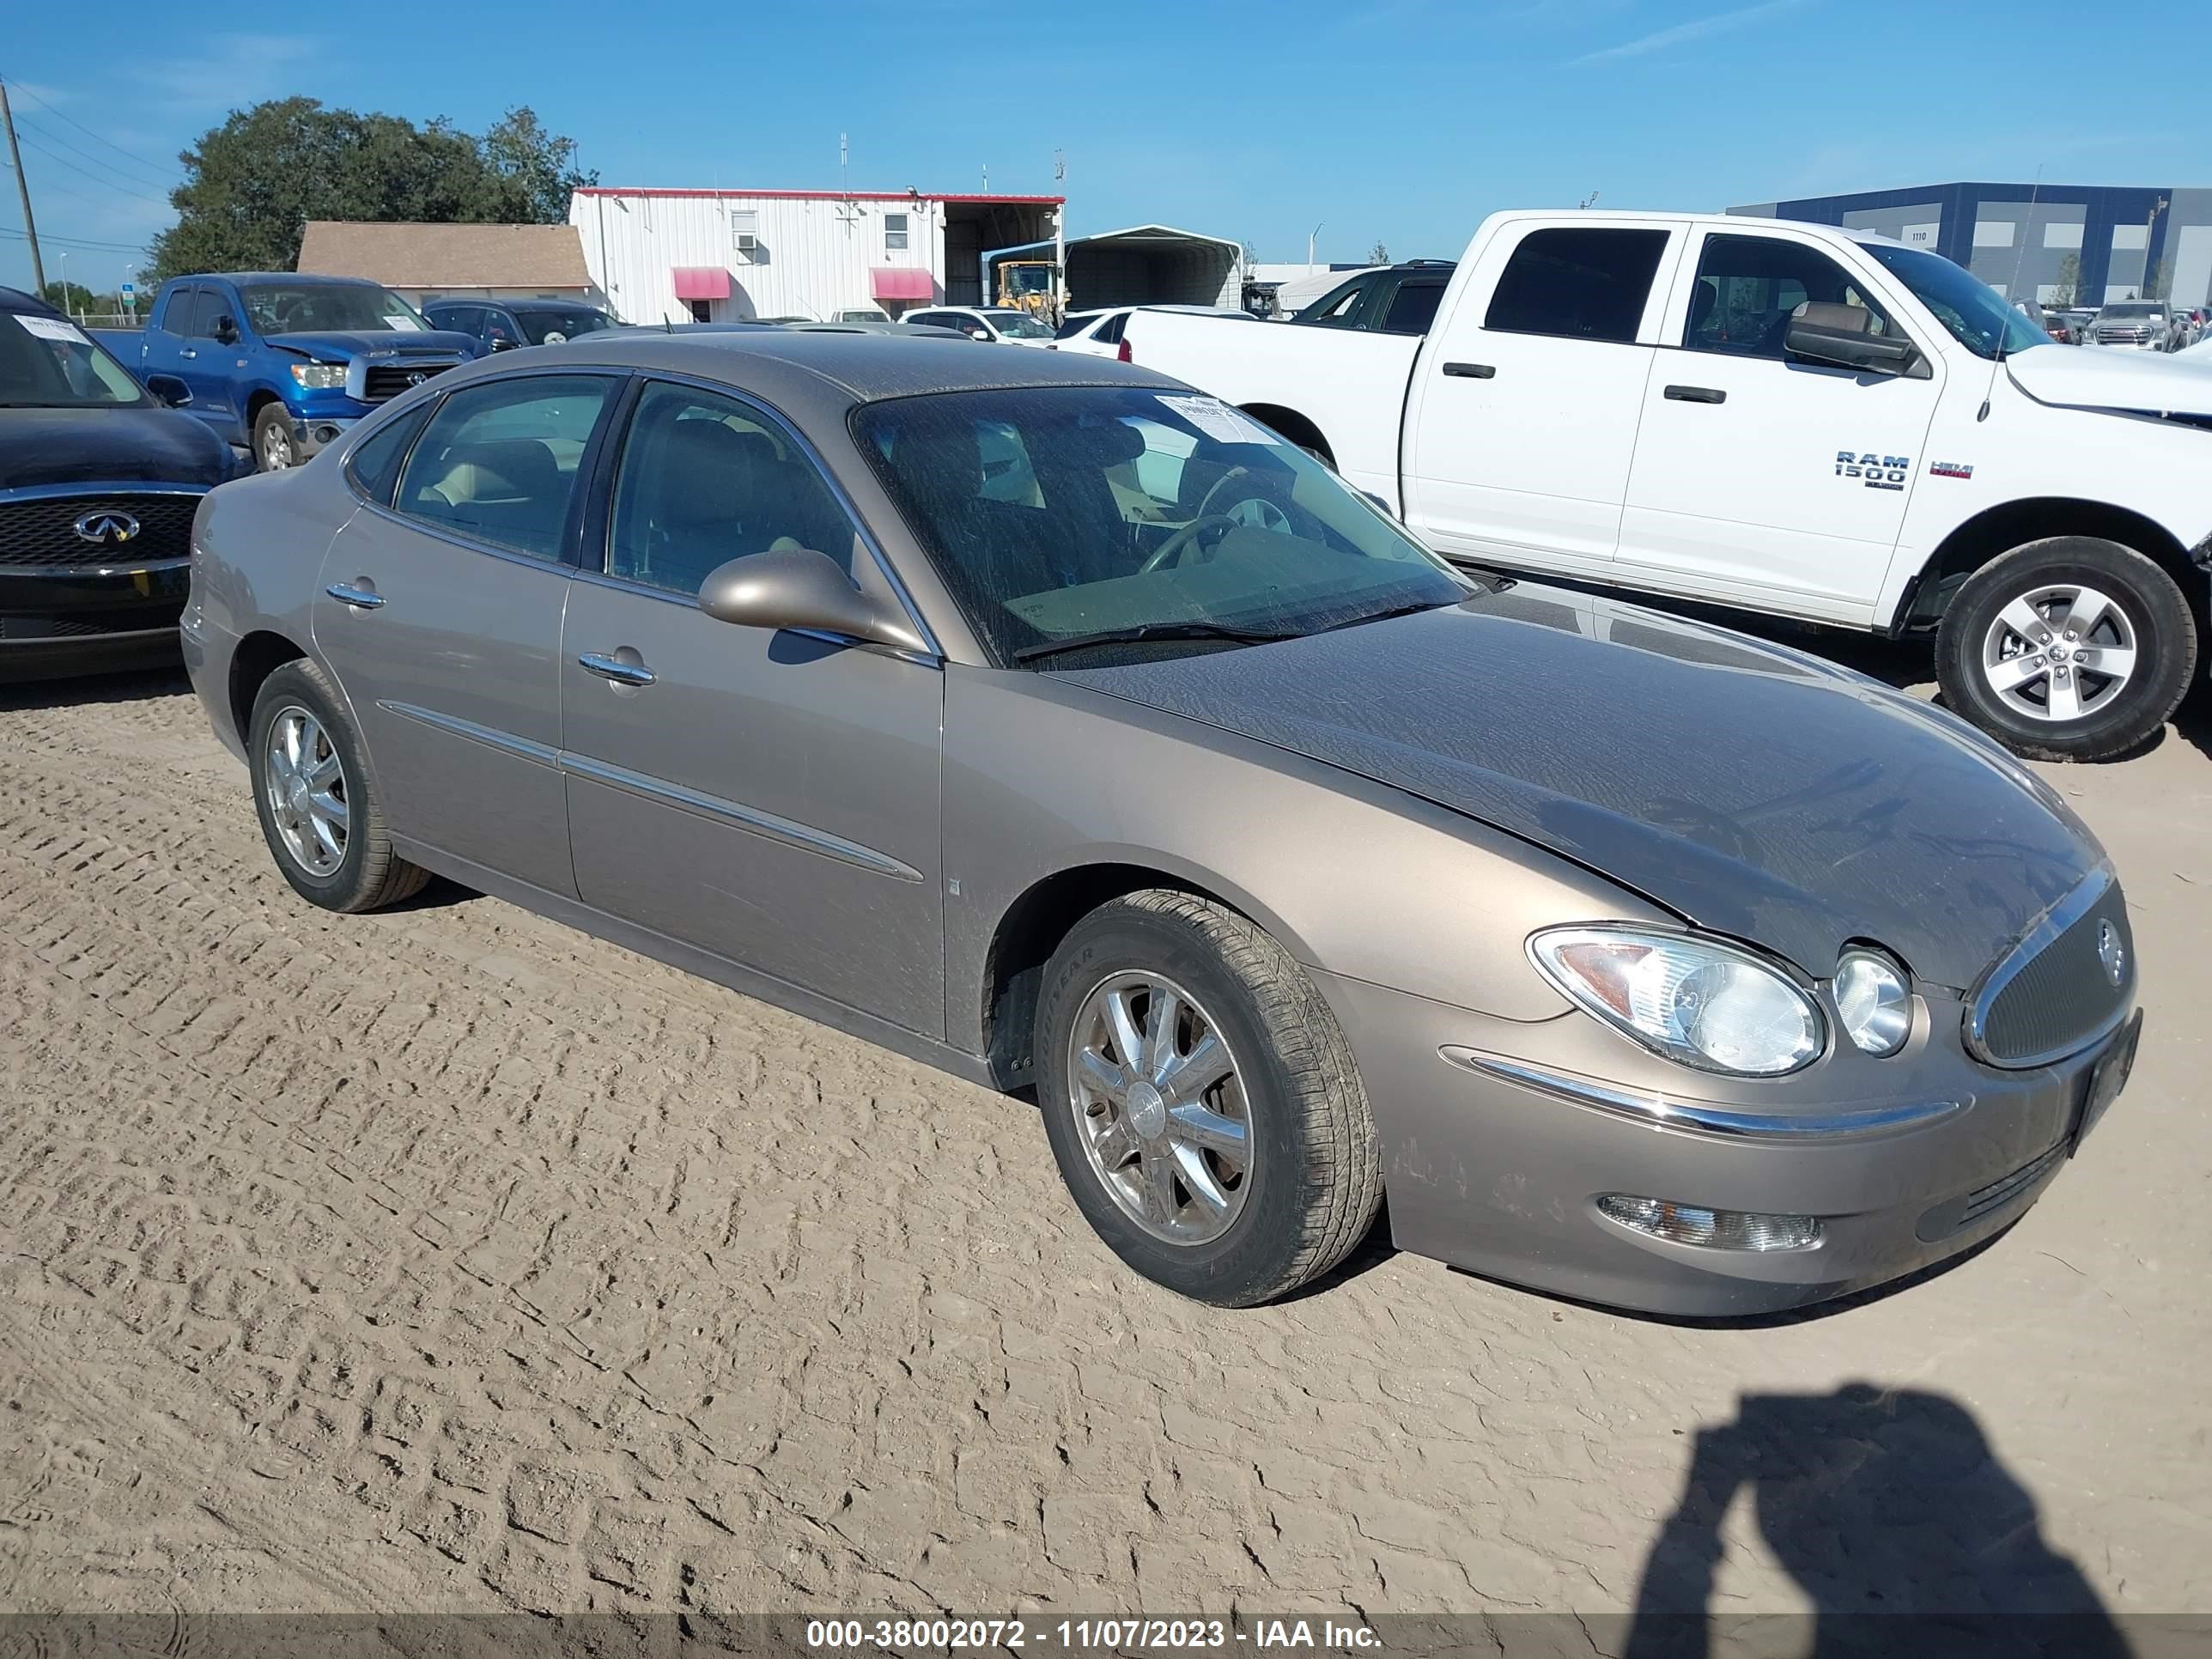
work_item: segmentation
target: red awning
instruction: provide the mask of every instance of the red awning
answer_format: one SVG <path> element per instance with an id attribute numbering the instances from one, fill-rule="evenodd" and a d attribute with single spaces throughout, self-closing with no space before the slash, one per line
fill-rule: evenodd
<path id="1" fill-rule="evenodd" d="M 676 298 L 684 301 L 727 300 L 730 296 L 732 285 L 730 273 L 726 268 L 708 267 L 677 267 L 672 270 Z"/>
<path id="2" fill-rule="evenodd" d="M 872 297 L 878 300 L 928 301 L 934 297 L 933 276 L 927 269 L 913 267 L 872 268 Z"/>

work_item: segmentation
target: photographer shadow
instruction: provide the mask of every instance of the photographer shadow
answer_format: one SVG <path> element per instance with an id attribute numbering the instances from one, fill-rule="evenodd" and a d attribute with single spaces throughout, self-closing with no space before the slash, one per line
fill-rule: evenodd
<path id="1" fill-rule="evenodd" d="M 1681 1496 L 1646 1559 L 1622 1659 L 1735 1659 L 1735 1656 L 1786 1654 L 1813 1659 L 1859 1659 L 1889 1655 L 2125 1659 L 2134 1650 L 2076 1564 L 2043 1540 L 2035 1501 L 1997 1458 L 1970 1411 L 1942 1395 L 1851 1382 L 1828 1395 L 1745 1395 L 1734 1421 L 1698 1430 Z M 1811 1614 L 1727 1615 L 1711 1607 L 1724 1516 L 1740 1492 L 1749 1494 L 1759 1536 L 1814 1607 Z"/>

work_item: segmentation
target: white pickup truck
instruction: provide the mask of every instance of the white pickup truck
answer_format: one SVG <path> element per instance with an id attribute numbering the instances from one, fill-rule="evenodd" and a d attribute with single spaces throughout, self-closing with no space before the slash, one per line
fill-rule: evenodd
<path id="1" fill-rule="evenodd" d="M 1504 212 L 1486 220 L 1458 264 L 1426 335 L 1301 326 L 1252 327 L 1152 310 L 1133 313 L 1124 333 L 1132 357 L 1230 401 L 1330 463 L 1447 557 L 1892 635 L 1935 631 L 1938 677 L 1948 706 L 2023 754 L 2087 760 L 2125 752 L 2158 729 L 2192 683 L 2212 562 L 2212 374 L 2161 355 L 2087 352 L 2054 344 L 1987 285 L 1942 257 L 1865 234 L 1770 220 L 1602 212 Z"/>

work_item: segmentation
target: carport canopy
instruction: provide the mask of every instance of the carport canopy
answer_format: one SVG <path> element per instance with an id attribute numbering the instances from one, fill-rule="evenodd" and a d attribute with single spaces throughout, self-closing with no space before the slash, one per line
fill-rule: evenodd
<path id="1" fill-rule="evenodd" d="M 1240 300 L 1238 273 L 1243 251 L 1239 243 L 1160 224 L 1145 224 L 1070 239 L 1066 242 L 1064 276 L 1071 309 L 1081 310 L 1126 305 L 1182 304 L 1236 307 Z M 1051 243 L 994 252 L 994 260 L 1050 258 Z"/>

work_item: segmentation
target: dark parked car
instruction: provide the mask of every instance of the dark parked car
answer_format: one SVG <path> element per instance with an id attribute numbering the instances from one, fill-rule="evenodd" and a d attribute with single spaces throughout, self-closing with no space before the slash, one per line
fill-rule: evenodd
<path id="1" fill-rule="evenodd" d="M 1620 1305 L 1706 1315 L 1782 1309 L 1909 1273 L 1993 1237 L 2033 1203 L 2125 1081 L 2138 1028 L 2127 906 L 2102 848 L 2051 790 L 1961 720 L 1854 674 L 1724 631 L 1445 564 L 1320 463 L 1239 411 L 1164 376 L 1109 361 L 940 340 L 767 331 L 613 334 L 456 369 L 349 434 L 337 463 L 226 487 L 203 508 L 185 655 L 214 730 L 242 758 L 271 857 L 306 901 L 353 912 L 403 899 L 433 870 L 1039 1103 L 1007 1116 L 997 1146 L 945 1149 L 948 1181 L 982 1161 L 1000 1182 L 1040 1176 L 1047 1145 L 1085 1218 L 1139 1272 L 1208 1302 L 1262 1301 L 1328 1270 L 1388 1208 L 1398 1243 L 1496 1276 Z"/>
<path id="2" fill-rule="evenodd" d="M 577 302 L 556 301 L 474 301 L 447 299 L 427 302 L 422 308 L 423 317 L 434 329 L 468 335 L 486 352 L 561 342 L 617 325 L 615 319 L 598 307 Z"/>
<path id="3" fill-rule="evenodd" d="M 1426 334 L 1456 265 L 1449 260 L 1413 260 L 1357 273 L 1342 284 L 1301 309 L 1291 320 L 1304 325 L 1412 335 Z"/>
<path id="4" fill-rule="evenodd" d="M 177 621 L 189 581 L 189 528 L 202 496 L 236 471 L 232 453 L 204 422 L 162 405 L 113 356 L 49 304 L 14 289 L 0 289 L 0 680 L 143 666 L 177 658 Z M 154 376 L 155 387 L 182 401 L 184 386 Z"/>

